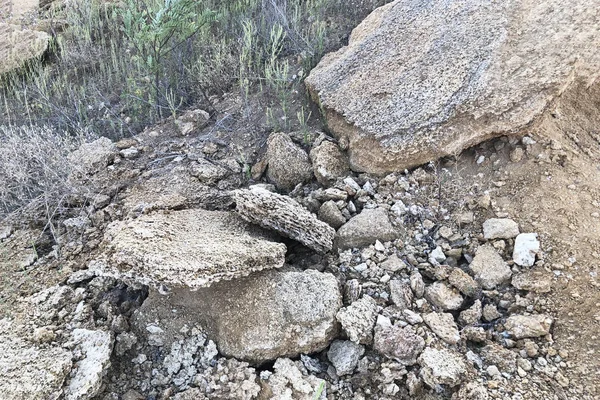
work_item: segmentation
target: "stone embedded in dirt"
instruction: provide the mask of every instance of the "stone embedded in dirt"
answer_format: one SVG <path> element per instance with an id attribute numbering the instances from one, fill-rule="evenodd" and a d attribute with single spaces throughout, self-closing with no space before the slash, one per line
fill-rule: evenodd
<path id="1" fill-rule="evenodd" d="M 598 43 L 600 35 L 595 29 L 598 22 L 597 4 L 579 0 L 567 7 L 560 0 L 551 0 L 543 3 L 511 2 L 494 2 L 485 7 L 474 1 L 456 3 L 434 0 L 424 7 L 402 1 L 395 1 L 375 10 L 353 30 L 347 46 L 323 57 L 304 82 L 313 98 L 324 111 L 328 128 L 339 138 L 349 143 L 348 154 L 353 170 L 382 174 L 416 166 L 446 155 L 457 154 L 463 149 L 493 137 L 517 133 L 538 119 L 564 90 L 580 81 L 589 81 L 597 71 L 600 56 L 589 43 Z"/>
<path id="2" fill-rule="evenodd" d="M 274 133 L 269 136 L 267 144 L 268 146 L 266 156 L 268 164 L 267 171 L 267 178 L 280 189 L 290 191 L 294 189 L 297 184 L 310 180 L 313 174 L 313 169 L 308 155 L 303 149 L 296 145 L 288 134 L 282 133 Z"/>
<path id="3" fill-rule="evenodd" d="M 221 166 L 202 158 L 201 158 L 196 161 L 192 162 L 189 167 L 189 174 L 196 178 L 201 182 L 211 184 L 223 179 L 229 175 L 230 171 L 226 167 Z"/>
<path id="4" fill-rule="evenodd" d="M 523 315 L 514 315 L 509 317 L 504 324 L 506 331 L 513 337 L 517 339 L 534 338 L 544 336 L 548 334 L 554 319 L 548 315 L 540 314 L 538 315 L 531 315 L 527 316 Z"/>
<path id="5" fill-rule="evenodd" d="M 317 219 L 315 215 L 311 213 L 290 197 L 285 196 L 270 192 L 260 187 L 254 186 L 249 189 L 234 190 L 233 195 L 236 205 L 236 211 L 245 219 L 250 222 L 274 231 L 284 236 L 291 238 L 320 253 L 326 253 L 332 249 L 335 235 L 335 230 L 326 223 Z"/>
<path id="6" fill-rule="evenodd" d="M 515 240 L 513 259 L 516 264 L 525 267 L 529 267 L 534 265 L 536 256 L 540 250 L 540 244 L 537 233 L 522 233 L 517 236 Z"/>
<path id="7" fill-rule="evenodd" d="M 420 376 L 427 385 L 434 389 L 438 385 L 447 385 L 451 387 L 459 385 L 462 381 L 467 371 L 465 363 L 461 355 L 455 351 L 443 349 L 439 350 L 428 346 L 422 353 L 418 360 L 421 369 Z"/>
<path id="8" fill-rule="evenodd" d="M 211 211 L 190 209 L 170 212 L 158 212 L 141 216 L 136 219 L 115 222 L 108 227 L 105 236 L 108 258 L 108 263 L 98 263 L 105 275 L 113 274 L 135 281 L 156 286 L 164 285 L 185 286 L 192 288 L 204 287 L 221 280 L 242 277 L 256 271 L 281 267 L 284 263 L 286 248 L 284 244 L 270 241 L 266 233 L 250 225 L 232 212 Z"/>
<path id="9" fill-rule="evenodd" d="M 349 172 L 349 164 L 346 156 L 335 143 L 326 140 L 312 149 L 310 153 L 310 157 L 312 161 L 314 174 L 318 182 L 327 187 L 333 185 L 338 178 L 346 176 Z"/>
<path id="10" fill-rule="evenodd" d="M 347 307 L 343 308 L 337 313 L 336 318 L 340 323 L 344 331 L 352 342 L 359 344 L 370 344 L 373 339 L 373 330 L 377 316 L 377 305 L 374 299 L 369 296 L 363 296 L 362 298 L 354 302 Z"/>
<path id="11" fill-rule="evenodd" d="M 443 311 L 450 310 L 458 310 L 462 305 L 464 299 L 456 289 L 448 286 L 444 282 L 438 281 L 427 287 L 426 287 L 424 295 L 427 300 L 433 305 Z"/>
<path id="12" fill-rule="evenodd" d="M 364 347 L 349 341 L 336 340 L 331 345 L 327 353 L 327 356 L 329 360 L 336 369 L 336 371 L 339 376 L 351 374 L 357 365 L 359 360 L 363 355 L 365 351 Z"/>
<path id="13" fill-rule="evenodd" d="M 486 244 L 478 248 L 474 257 L 469 267 L 475 275 L 475 279 L 486 289 L 490 290 L 493 289 L 507 281 L 511 278 L 512 273 L 510 268 L 497 251 L 490 245 Z"/>
<path id="14" fill-rule="evenodd" d="M 461 387 L 457 394 L 457 398 L 463 400 L 489 400 L 489 395 L 486 388 L 482 385 L 476 382 L 469 382 Z"/>
<path id="15" fill-rule="evenodd" d="M 401 310 L 408 309 L 412 308 L 413 293 L 409 284 L 396 279 L 389 281 L 390 293 L 390 297 L 393 303 Z"/>
<path id="16" fill-rule="evenodd" d="M 517 355 L 516 353 L 497 344 L 493 343 L 485 346 L 481 349 L 480 355 L 486 365 L 496 365 L 502 372 L 513 373 L 516 371 L 516 365 Z"/>
<path id="17" fill-rule="evenodd" d="M 118 150 L 114 143 L 109 139 L 105 137 L 102 137 L 92 142 L 83 144 L 76 150 L 69 154 L 68 159 L 73 165 L 75 174 L 81 177 L 85 177 L 87 175 L 92 175 L 106 168 L 114 159 L 118 152 Z"/>
<path id="18" fill-rule="evenodd" d="M 57 400 L 63 392 L 62 387 L 72 368 L 72 353 L 58 346 L 50 346 L 38 347 L 20 338 L 2 334 L 0 338 L 0 397 L 5 400 Z"/>
<path id="19" fill-rule="evenodd" d="M 474 303 L 470 308 L 461 312 L 458 320 L 461 325 L 464 326 L 476 324 L 481 319 L 482 315 L 482 305 L 481 300 L 477 299 Z"/>
<path id="20" fill-rule="evenodd" d="M 476 297 L 480 293 L 481 289 L 480 285 L 468 274 L 462 270 L 458 268 L 453 268 L 448 278 L 449 283 L 460 291 L 463 295 L 470 297 Z"/>
<path id="21" fill-rule="evenodd" d="M 417 358 L 421 353 L 425 347 L 425 340 L 415 332 L 414 328 L 410 326 L 404 327 L 392 325 L 387 317 L 379 316 L 375 330 L 374 343 L 373 348 L 380 353 L 406 366 L 412 365 L 417 362 Z"/>
<path id="22" fill-rule="evenodd" d="M 483 224 L 483 232 L 484 238 L 488 240 L 499 239 L 508 239 L 516 237 L 519 233 L 519 229 L 518 225 L 514 220 L 506 218 L 492 218 L 487 220 Z"/>
<path id="23" fill-rule="evenodd" d="M 395 240 L 400 236 L 399 230 L 393 227 L 388 217 L 386 210 L 382 208 L 365 209 L 359 214 L 352 218 L 338 230 L 336 242 L 339 249 L 358 248 L 367 246 L 374 243 L 378 240 L 384 242 Z"/>
<path id="24" fill-rule="evenodd" d="M 110 358 L 113 348 L 114 338 L 110 332 L 97 331 L 93 331 L 85 329 L 74 329 L 72 339 L 77 345 L 75 353 L 80 359 L 76 365 L 75 375 L 71 379 L 65 395 L 65 400 L 84 400 L 91 399 L 99 393 L 106 370 L 110 365 Z"/>
<path id="25" fill-rule="evenodd" d="M 318 215 L 319 219 L 327 223 L 335 229 L 337 229 L 343 225 L 347 221 L 340 210 L 337 206 L 335 201 L 329 200 L 322 204 L 319 210 Z"/>
<path id="26" fill-rule="evenodd" d="M 483 319 L 488 322 L 492 321 L 501 317 L 502 315 L 497 309 L 497 307 L 493 304 L 486 304 L 483 308 L 482 315 Z"/>
<path id="27" fill-rule="evenodd" d="M 260 374 L 260 384 L 262 388 L 259 399 L 300 400 L 319 400 L 327 398 L 327 386 L 324 380 L 316 377 L 308 372 L 301 362 L 297 361 L 293 361 L 287 358 L 280 358 L 275 363 L 273 367 L 274 373 L 264 372 Z"/>
<path id="28" fill-rule="evenodd" d="M 539 270 L 537 271 L 531 271 L 520 273 L 512 277 L 512 282 L 511 282 L 514 287 L 520 290 L 532 291 L 538 293 L 546 293 L 551 291 L 552 282 L 553 276 L 543 270 Z"/>
<path id="29" fill-rule="evenodd" d="M 410 285 L 413 292 L 417 298 L 422 298 L 424 294 L 425 290 L 425 284 L 423 280 L 422 276 L 419 272 L 415 271 L 410 276 Z"/>
<path id="30" fill-rule="evenodd" d="M 434 312 L 423 315 L 423 319 L 425 322 L 434 333 L 444 341 L 449 344 L 456 344 L 460 341 L 460 337 L 457 325 L 452 314 Z"/>

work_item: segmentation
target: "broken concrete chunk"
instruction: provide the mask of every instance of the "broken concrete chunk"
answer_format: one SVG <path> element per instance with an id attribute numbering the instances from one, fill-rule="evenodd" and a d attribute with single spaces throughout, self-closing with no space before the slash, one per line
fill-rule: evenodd
<path id="1" fill-rule="evenodd" d="M 336 340 L 331 345 L 326 356 L 336 369 L 336 371 L 339 376 L 351 374 L 354 370 L 365 351 L 364 347 L 349 341 Z"/>
<path id="2" fill-rule="evenodd" d="M 352 218 L 338 230 L 337 239 L 337 245 L 340 249 L 357 248 L 364 247 L 374 243 L 378 240 L 384 242 L 395 240 L 400 236 L 400 232 L 392 226 L 387 214 L 387 211 L 382 208 L 365 209 L 359 214 Z"/>
<path id="3" fill-rule="evenodd" d="M 521 273 L 513 276 L 512 281 L 512 285 L 516 288 L 520 290 L 526 290 L 535 292 L 540 293 L 546 293 L 551 291 L 553 276 L 543 270 L 537 271 L 530 271 Z"/>
<path id="4" fill-rule="evenodd" d="M 318 220 L 316 216 L 311 213 L 290 197 L 285 196 L 270 192 L 260 187 L 254 186 L 249 189 L 234 190 L 233 195 L 236 205 L 236 211 L 245 219 L 250 222 L 274 231 L 284 236 L 291 238 L 320 253 L 326 253 L 332 249 L 335 235 L 335 230 L 325 222 Z"/>
<path id="5" fill-rule="evenodd" d="M 399 326 L 378 323 L 375 329 L 374 345 L 374 349 L 384 355 L 402 364 L 407 366 L 415 364 L 419 355 L 425 347 L 425 341 L 421 336 L 417 335 L 413 327 L 409 326 L 403 328 Z"/>
<path id="6" fill-rule="evenodd" d="M 326 140 L 311 150 L 310 155 L 311 160 L 312 160 L 314 173 L 317 179 L 322 185 L 327 187 L 335 183 L 336 179 L 347 175 L 349 171 L 349 165 L 345 155 L 335 143 Z"/>
<path id="7" fill-rule="evenodd" d="M 435 312 L 423 315 L 423 319 L 433 332 L 444 341 L 449 344 L 456 344 L 460 341 L 460 337 L 457 325 L 452 314 L 446 313 L 438 313 Z"/>
<path id="8" fill-rule="evenodd" d="M 456 310 L 460 309 L 464 299 L 456 289 L 451 287 L 440 281 L 437 281 L 425 289 L 425 298 L 433 305 L 443 311 L 450 310 Z"/>
<path id="9" fill-rule="evenodd" d="M 270 241 L 264 232 L 251 226 L 232 212 L 198 210 L 159 212 L 142 216 L 134 220 L 116 222 L 110 225 L 105 235 L 108 252 L 108 265 L 103 266 L 102 273 L 119 275 L 125 278 L 158 287 L 160 284 L 196 288 L 208 286 L 214 282 L 246 276 L 252 272 L 283 266 L 286 249 L 284 244 Z"/>

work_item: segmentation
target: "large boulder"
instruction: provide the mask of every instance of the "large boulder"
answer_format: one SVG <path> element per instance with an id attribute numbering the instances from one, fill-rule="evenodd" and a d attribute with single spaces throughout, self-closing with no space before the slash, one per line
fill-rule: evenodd
<path id="1" fill-rule="evenodd" d="M 600 33 L 596 28 L 600 22 L 599 1 L 576 0 L 568 3 L 558 0 L 532 2 L 523 0 L 501 1 L 397 0 L 375 10 L 353 31 L 348 46 L 325 56 L 305 81 L 313 97 L 325 111 L 328 127 L 342 141 L 348 142 L 351 167 L 355 170 L 381 174 L 419 165 L 441 156 L 452 154 L 491 137 L 516 133 L 536 122 L 546 109 L 568 86 L 576 82 L 592 81 L 600 66 Z"/>
<path id="2" fill-rule="evenodd" d="M 211 211 L 190 209 L 170 212 L 157 212 L 141 216 L 137 219 L 113 222 L 105 232 L 106 260 L 93 264 L 102 274 L 119 276 L 125 279 L 155 286 L 182 286 L 192 288 L 203 287 L 224 279 L 230 279 L 246 276 L 252 272 L 283 266 L 286 250 L 285 244 L 270 241 L 266 233 L 244 221 L 233 212 Z"/>

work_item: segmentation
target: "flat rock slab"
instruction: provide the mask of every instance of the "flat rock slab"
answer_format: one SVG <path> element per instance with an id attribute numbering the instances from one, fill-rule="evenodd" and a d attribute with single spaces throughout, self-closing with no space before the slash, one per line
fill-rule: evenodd
<path id="1" fill-rule="evenodd" d="M 568 3 L 558 0 L 531 2 L 523 0 L 499 1 L 397 0 L 375 10 L 352 32 L 348 46 L 325 56 L 311 72 L 305 81 L 313 97 L 325 111 L 328 127 L 340 140 L 349 142 L 350 163 L 354 170 L 380 174 L 396 171 L 422 164 L 442 156 L 458 153 L 463 149 L 493 137 L 517 132 L 536 120 L 568 85 L 579 80 L 588 80 L 597 74 L 600 63 L 600 34 L 597 29 L 600 20 L 598 0 L 575 0 Z"/>
<path id="2" fill-rule="evenodd" d="M 290 197 L 271 192 L 255 185 L 249 189 L 234 190 L 233 195 L 236 205 L 236 211 L 245 219 L 266 229 L 272 230 L 284 236 L 291 238 L 320 253 L 326 253 L 332 249 L 335 235 L 335 230 L 325 222 L 321 221 L 315 216 Z"/>
<path id="3" fill-rule="evenodd" d="M 191 288 L 206 287 L 217 281 L 247 276 L 251 272 L 280 267 L 284 264 L 286 249 L 284 244 L 270 241 L 265 233 L 247 223 L 233 212 L 209 211 L 197 209 L 168 212 L 159 212 L 142 216 L 133 220 L 115 222 L 109 226 L 105 235 L 108 256 L 102 273 L 109 275 L 113 274 L 149 285 L 185 286 Z"/>

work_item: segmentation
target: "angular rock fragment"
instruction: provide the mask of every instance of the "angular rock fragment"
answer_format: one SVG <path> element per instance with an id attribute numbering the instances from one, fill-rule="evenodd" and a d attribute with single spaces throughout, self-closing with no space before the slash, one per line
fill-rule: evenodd
<path id="1" fill-rule="evenodd" d="M 324 186 L 330 186 L 335 183 L 336 179 L 347 175 L 349 171 L 349 165 L 345 155 L 335 143 L 326 140 L 311 150 L 310 155 L 311 160 L 312 160 L 314 173 L 318 181 Z"/>
<path id="2" fill-rule="evenodd" d="M 493 218 L 486 220 L 483 224 L 483 230 L 484 238 L 488 240 L 499 239 L 509 239 L 519 235 L 519 229 L 518 225 L 514 220 L 506 218 Z"/>
<path id="3" fill-rule="evenodd" d="M 494 248 L 490 245 L 483 245 L 478 248 L 474 258 L 469 267 L 475 275 L 475 279 L 486 289 L 490 290 L 495 288 L 499 285 L 509 280 L 512 274 L 510 267 L 506 263 Z"/>
<path id="4" fill-rule="evenodd" d="M 539 293 L 546 293 L 551 291 L 552 281 L 553 278 L 551 274 L 541 270 L 538 271 L 530 271 L 518 274 L 513 277 L 511 282 L 514 287 L 520 290 L 524 290 L 531 291 Z"/>
<path id="5" fill-rule="evenodd" d="M 74 165 L 75 173 L 80 176 L 92 175 L 107 167 L 114 159 L 118 152 L 118 150 L 114 143 L 109 139 L 105 137 L 102 137 L 92 142 L 83 144 L 76 150 L 69 154 L 68 159 Z"/>
<path id="6" fill-rule="evenodd" d="M 439 350 L 428 346 L 422 353 L 418 361 L 421 367 L 420 376 L 427 385 L 434 388 L 438 385 L 447 385 L 451 387 L 459 385 L 467 371 L 465 363 L 462 357 L 459 353 L 449 350 L 443 349 Z"/>
<path id="7" fill-rule="evenodd" d="M 336 242 L 339 249 L 345 249 L 357 247 L 364 247 L 374 243 L 378 240 L 382 242 L 391 241 L 397 239 L 400 235 L 399 230 L 393 227 L 389 219 L 386 211 L 382 208 L 365 209 L 359 214 L 353 217 L 338 230 Z"/>
<path id="8" fill-rule="evenodd" d="M 464 299 L 456 289 L 450 287 L 443 282 L 437 281 L 426 288 L 424 296 L 429 302 L 443 311 L 448 310 L 456 310 L 460 309 Z"/>
<path id="9" fill-rule="evenodd" d="M 465 272 L 458 268 L 454 268 L 450 274 L 448 278 L 449 283 L 460 291 L 463 295 L 470 297 L 476 297 L 481 289 L 480 285 L 469 275 Z"/>
<path id="10" fill-rule="evenodd" d="M 540 249 L 540 243 L 536 233 L 522 233 L 517 236 L 515 240 L 513 259 L 516 264 L 525 267 L 529 267 L 534 265 L 536 256 Z"/>
<path id="11" fill-rule="evenodd" d="M 517 339 L 530 338 L 534 338 L 547 335 L 549 332 L 554 319 L 547 315 L 540 314 L 538 315 L 532 315 L 528 316 L 522 315 L 513 315 L 508 318 L 504 325 L 507 332 L 512 336 Z"/>
<path id="12" fill-rule="evenodd" d="M 289 135 L 284 133 L 272 133 L 268 139 L 268 147 L 266 156 L 268 164 L 267 174 L 267 178 L 280 189 L 291 191 L 297 184 L 302 183 L 308 180 L 312 177 L 312 166 L 309 160 L 308 154 L 301 148 L 295 144 Z"/>
<path id="13" fill-rule="evenodd" d="M 198 210 L 158 212 L 140 217 L 134 220 L 116 222 L 110 225 L 105 234 L 109 264 L 103 267 L 103 273 L 109 274 L 113 273 L 132 280 L 156 286 L 163 285 L 185 286 L 192 288 L 204 287 L 218 281 L 246 276 L 252 272 L 283 266 L 286 249 L 284 244 L 269 241 L 265 233 L 251 226 L 232 212 Z"/>
<path id="14" fill-rule="evenodd" d="M 438 313 L 435 312 L 423 315 L 423 319 L 433 332 L 444 341 L 449 344 L 456 344 L 460 341 L 460 337 L 457 325 L 452 314 L 446 313 Z"/>
<path id="15" fill-rule="evenodd" d="M 336 204 L 333 200 L 329 200 L 322 204 L 319 210 L 318 215 L 319 219 L 327 223 L 335 229 L 337 229 L 343 225 L 346 221 L 346 219 Z"/>
<path id="16" fill-rule="evenodd" d="M 343 329 L 351 341 L 358 344 L 370 344 L 373 338 L 373 329 L 377 316 L 377 306 L 375 300 L 369 296 L 363 296 L 362 298 L 354 302 L 349 306 L 341 309 L 337 314 L 336 318 L 341 324 Z"/>
<path id="17" fill-rule="evenodd" d="M 335 235 L 335 230 L 326 223 L 318 220 L 316 216 L 289 197 L 270 192 L 260 187 L 255 186 L 248 189 L 237 190 L 232 193 L 236 204 L 236 210 L 245 220 L 276 232 L 284 236 L 291 238 L 320 253 L 326 253 L 332 249 Z"/>
<path id="18" fill-rule="evenodd" d="M 415 333 L 414 329 L 410 326 L 403 328 L 399 326 L 390 325 L 389 319 L 382 318 L 385 322 L 378 321 L 375 331 L 374 344 L 374 349 L 384 355 L 395 360 L 400 363 L 407 366 L 415 364 L 419 355 L 425 347 L 425 340 L 420 336 Z"/>
<path id="19" fill-rule="evenodd" d="M 327 398 L 327 393 L 325 381 L 310 374 L 308 372 L 301 362 L 297 361 L 296 362 L 286 358 L 280 358 L 275 363 L 273 367 L 274 373 L 265 376 L 261 375 L 260 383 L 262 387 L 260 399 L 303 400 L 314 400 Z"/>
<path id="20" fill-rule="evenodd" d="M 352 373 L 357 365 L 360 358 L 364 354 L 365 350 L 363 346 L 354 343 L 350 341 L 335 340 L 331 345 L 326 356 L 336 369 L 336 371 L 339 376 L 350 374 Z"/>

